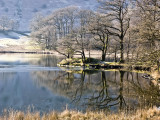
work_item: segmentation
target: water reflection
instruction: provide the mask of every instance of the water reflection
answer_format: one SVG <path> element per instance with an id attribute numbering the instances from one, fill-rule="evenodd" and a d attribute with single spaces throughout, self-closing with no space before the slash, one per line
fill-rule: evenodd
<path id="1" fill-rule="evenodd" d="M 34 106 L 34 109 L 43 112 L 47 112 L 52 110 L 61 111 L 65 109 L 66 103 L 69 109 L 83 110 L 84 111 L 88 109 L 93 110 L 103 110 L 112 111 L 116 112 L 120 110 L 127 110 L 125 111 L 133 110 L 140 107 L 141 108 L 149 107 L 155 105 L 160 106 L 160 94 L 158 88 L 152 85 L 149 80 L 142 78 L 142 73 L 138 73 L 121 71 L 105 71 L 89 70 L 85 70 L 78 68 L 58 68 L 56 63 L 63 59 L 52 55 L 15 55 L 16 59 L 12 59 L 12 61 L 8 61 L 2 57 L 0 61 L 0 66 L 8 66 L 4 68 L 2 67 L 0 71 L 0 110 L 12 108 L 17 110 L 21 110 L 25 111 L 29 106 Z M 29 70 L 24 70 L 27 68 Z M 32 66 L 36 66 L 36 68 Z"/>
<path id="2" fill-rule="evenodd" d="M 120 75 L 120 81 L 119 86 L 116 87 L 120 87 L 114 92 L 114 89 L 112 92 L 112 88 L 109 88 L 115 83 L 110 83 L 108 78 L 108 80 L 107 81 L 106 76 L 106 75 L 104 71 L 102 71 L 101 74 L 101 83 L 99 84 L 101 87 L 101 89 L 95 94 L 94 92 L 94 95 L 90 98 L 89 99 L 89 105 L 93 106 L 99 109 L 110 109 L 110 108 L 115 106 L 119 106 L 120 111 L 121 110 L 124 104 L 124 106 L 126 105 L 125 102 L 123 95 L 123 77 L 125 72 L 123 71 L 119 71 Z"/>
<path id="3" fill-rule="evenodd" d="M 31 61 L 30 64 L 39 65 L 45 67 L 53 67 L 57 66 L 58 61 L 59 63 L 63 58 L 61 57 L 57 57 L 53 55 L 41 55 L 37 61 Z"/>
<path id="4" fill-rule="evenodd" d="M 78 107 L 79 106 L 83 106 L 83 110 L 87 109 L 96 110 L 105 110 L 116 111 L 114 112 L 121 110 L 129 110 L 127 109 L 133 110 L 139 107 L 141 108 L 148 107 L 155 105 L 159 105 L 160 101 L 159 97 L 160 95 L 158 88 L 154 87 L 155 86 L 150 85 L 150 82 L 142 78 L 142 74 L 122 71 L 88 71 L 90 70 L 74 71 L 71 70 L 69 71 L 55 73 L 43 72 L 43 74 L 40 72 L 33 73 L 37 77 L 35 80 L 38 85 L 48 87 L 53 93 L 60 94 L 72 100 L 72 103 Z M 45 79 L 44 76 L 49 76 Z M 52 79 L 55 78 L 57 79 Z"/>

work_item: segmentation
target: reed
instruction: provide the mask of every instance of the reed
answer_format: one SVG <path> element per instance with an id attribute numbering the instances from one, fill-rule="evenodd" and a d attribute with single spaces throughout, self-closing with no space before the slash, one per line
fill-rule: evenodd
<path id="1" fill-rule="evenodd" d="M 0 120 L 151 120 L 160 120 L 160 110 L 158 108 L 154 107 L 153 108 L 147 109 L 141 109 L 136 111 L 136 112 L 128 114 L 123 113 L 125 112 L 116 113 L 110 114 L 112 113 L 98 112 L 91 112 L 91 111 L 84 113 L 76 111 L 72 111 L 66 110 L 60 113 L 56 112 L 51 112 L 47 114 L 42 115 L 41 116 L 39 112 L 35 112 L 33 113 L 29 112 L 25 113 L 20 111 L 5 111 L 3 115 L 0 118 Z"/>

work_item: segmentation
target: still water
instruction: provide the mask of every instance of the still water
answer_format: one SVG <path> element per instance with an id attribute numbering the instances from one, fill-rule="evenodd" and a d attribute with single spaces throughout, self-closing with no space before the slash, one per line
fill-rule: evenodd
<path id="1" fill-rule="evenodd" d="M 25 111 L 29 109 L 29 110 L 34 111 L 40 111 L 41 113 L 45 113 L 51 111 L 62 111 L 66 109 L 83 111 L 90 110 L 105 110 L 113 112 L 116 112 L 120 110 L 133 110 L 137 108 L 142 108 L 154 106 L 154 105 L 159 106 L 160 104 L 160 93 L 158 88 L 154 87 L 149 80 L 142 78 L 143 73 L 127 72 L 118 70 L 112 71 L 83 70 L 80 68 L 63 68 L 57 67 L 57 63 L 63 59 L 52 55 L 39 55 L 13 54 L 1 54 L 0 57 L 0 114 L 5 109 L 9 109 Z"/>

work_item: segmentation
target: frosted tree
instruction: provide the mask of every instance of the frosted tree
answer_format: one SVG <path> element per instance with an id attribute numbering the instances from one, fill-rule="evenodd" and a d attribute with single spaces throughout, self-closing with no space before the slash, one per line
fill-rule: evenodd
<path id="1" fill-rule="evenodd" d="M 109 46 L 110 34 L 109 35 L 108 27 L 106 27 L 112 23 L 108 20 L 107 19 L 105 15 L 104 14 L 96 13 L 92 18 L 90 21 L 89 26 L 88 24 L 89 31 L 93 36 L 94 37 L 94 41 L 91 41 L 94 43 L 92 43 L 94 48 L 95 48 L 102 51 L 102 55 L 101 60 L 104 61 L 105 61 L 107 51 Z"/>
<path id="2" fill-rule="evenodd" d="M 113 24 L 106 26 L 109 28 L 109 32 L 110 34 L 119 38 L 120 48 L 120 63 L 123 63 L 124 61 L 124 39 L 125 37 L 130 24 L 130 18 L 128 16 L 128 7 L 129 3 L 128 2 L 130 1 L 126 0 L 111 0 L 113 1 L 107 0 L 99 0 L 99 1 L 101 5 L 101 11 L 107 15 L 109 18 L 110 16 L 110 22 L 111 20 Z"/>
<path id="3" fill-rule="evenodd" d="M 10 21 L 8 17 L 6 16 L 2 16 L 0 19 L 0 26 L 3 31 L 10 29 L 9 28 L 9 21 Z"/>

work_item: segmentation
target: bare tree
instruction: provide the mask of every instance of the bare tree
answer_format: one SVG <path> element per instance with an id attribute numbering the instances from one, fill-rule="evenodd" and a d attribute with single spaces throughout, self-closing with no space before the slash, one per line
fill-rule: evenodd
<path id="1" fill-rule="evenodd" d="M 35 15 L 31 22 L 30 27 L 30 28 L 32 32 L 37 31 L 42 28 L 42 21 L 44 17 L 41 13 L 39 13 L 35 14 Z"/>
<path id="2" fill-rule="evenodd" d="M 10 20 L 8 24 L 9 26 L 9 30 L 15 31 L 18 30 L 19 26 L 19 22 L 14 20 Z"/>
<path id="3" fill-rule="evenodd" d="M 139 36 L 142 43 L 143 41 L 143 43 L 147 48 L 149 50 L 148 48 L 150 48 L 150 50 L 152 50 L 158 47 L 157 45 L 156 47 L 156 42 L 160 40 L 160 34 L 159 30 L 160 30 L 159 28 L 160 24 L 160 5 L 159 0 L 136 0 L 137 9 L 137 13 L 140 13 L 138 14 L 140 18 L 140 20 L 138 26 L 137 25 L 139 32 Z"/>
<path id="4" fill-rule="evenodd" d="M 2 16 L 0 19 L 0 26 L 3 31 L 8 30 L 8 29 L 9 25 L 8 27 L 9 19 L 7 16 Z"/>
<path id="5" fill-rule="evenodd" d="M 82 57 L 83 64 L 84 62 L 86 57 L 85 55 L 85 51 L 88 47 L 90 37 L 91 37 L 89 33 L 88 32 L 88 28 L 86 26 L 88 25 L 92 15 L 93 14 L 92 11 L 88 10 L 80 10 L 78 14 L 78 22 L 79 24 L 75 30 L 75 43 L 76 49 L 77 47 L 76 53 L 80 53 L 80 54 Z"/>
<path id="6" fill-rule="evenodd" d="M 11 30 L 13 31 L 18 29 L 19 25 L 18 21 L 11 19 L 7 16 L 4 16 L 0 17 L 0 28 L 2 31 L 6 31 Z"/>
<path id="7" fill-rule="evenodd" d="M 72 58 L 74 54 L 75 50 L 74 43 L 73 45 L 74 41 L 74 37 L 71 33 L 70 35 L 67 35 L 67 36 L 63 38 L 58 40 L 57 42 L 57 46 L 55 50 L 59 53 L 63 55 L 67 58 Z"/>
<path id="8" fill-rule="evenodd" d="M 56 47 L 57 49 L 56 45 L 60 45 L 60 40 L 61 42 L 63 38 L 64 40 L 66 36 L 68 40 L 68 35 L 70 34 L 74 27 L 74 24 L 76 16 L 77 13 L 75 12 L 79 9 L 77 7 L 71 6 L 69 7 L 63 8 L 55 11 L 50 15 L 45 17 L 38 13 L 32 21 L 31 26 L 32 36 L 39 44 L 43 46 L 43 48 L 49 49 L 53 49 L 57 50 Z M 55 43 L 60 39 L 57 44 Z"/>
<path id="9" fill-rule="evenodd" d="M 134 56 L 136 63 L 138 62 L 142 64 L 148 65 L 154 67 L 152 66 L 156 65 L 158 70 L 159 70 L 159 62 L 160 58 L 159 54 L 160 54 L 159 48 L 160 34 L 160 28 L 159 30 L 160 22 L 160 4 L 158 0 L 136 0 L 132 3 L 134 3 L 134 13 L 132 14 L 134 18 L 134 19 L 131 20 L 131 39 L 134 39 L 135 43 L 134 48 L 134 52 L 136 52 L 136 56 Z"/>
<path id="10" fill-rule="evenodd" d="M 129 28 L 130 18 L 128 18 L 128 0 L 111 0 L 113 1 L 105 0 L 100 0 L 101 5 L 101 9 L 103 13 L 107 14 L 108 17 L 110 17 L 110 22 L 111 20 L 113 24 L 111 25 L 107 25 L 108 29 L 109 27 L 109 32 L 110 34 L 118 37 L 119 38 L 120 48 L 120 63 L 123 63 L 124 61 L 124 39 L 126 35 L 128 28 Z"/>
<path id="11" fill-rule="evenodd" d="M 90 31 L 92 35 L 93 34 L 95 40 L 94 40 L 92 44 L 94 44 L 93 47 L 97 49 L 102 51 L 102 56 L 101 60 L 104 61 L 105 61 L 106 55 L 109 45 L 110 33 L 109 35 L 108 28 L 106 26 L 110 24 L 111 24 L 106 18 L 103 14 L 98 13 L 97 12 L 91 20 L 90 19 L 89 28 L 89 33 Z"/>

